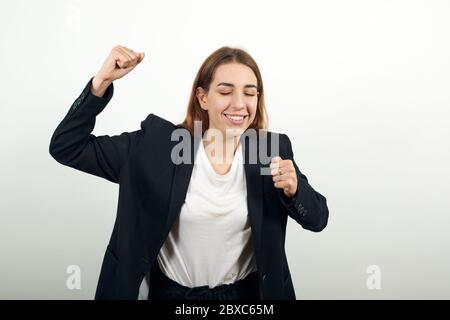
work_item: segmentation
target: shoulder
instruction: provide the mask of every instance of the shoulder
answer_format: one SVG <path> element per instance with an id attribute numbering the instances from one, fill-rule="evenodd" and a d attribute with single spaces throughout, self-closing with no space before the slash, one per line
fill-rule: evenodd
<path id="1" fill-rule="evenodd" d="M 284 155 L 288 154 L 292 151 L 292 147 L 290 139 L 288 135 L 284 133 L 276 132 L 272 131 L 264 130 L 267 142 L 266 142 L 268 145 L 272 145 L 272 147 L 269 146 L 270 150 L 273 147 L 278 147 L 280 154 Z"/>
<path id="2" fill-rule="evenodd" d="M 277 139 L 285 141 L 289 140 L 289 138 L 287 134 L 278 132 L 270 131 L 266 130 L 266 131 L 272 138 L 273 139 Z"/>
<path id="3" fill-rule="evenodd" d="M 150 113 L 146 118 L 146 119 L 141 122 L 141 129 L 146 130 L 150 130 L 167 131 L 172 132 L 173 130 L 177 128 L 177 126 L 168 120 L 165 119 L 159 116 L 152 113 Z"/>
<path id="4" fill-rule="evenodd" d="M 271 150 L 275 148 L 274 152 L 280 155 L 282 159 L 292 158 L 292 145 L 288 135 L 284 133 L 264 130 L 264 134 L 268 150 Z"/>

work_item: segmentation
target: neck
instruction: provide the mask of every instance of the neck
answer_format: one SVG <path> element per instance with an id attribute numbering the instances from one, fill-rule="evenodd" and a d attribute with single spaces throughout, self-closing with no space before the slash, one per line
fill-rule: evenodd
<path id="1" fill-rule="evenodd" d="M 207 130 L 203 137 L 202 141 L 204 145 L 207 154 L 210 158 L 214 158 L 217 163 L 224 163 L 228 164 L 232 162 L 234 156 L 239 144 L 240 135 L 234 136 L 228 136 L 222 137 L 215 135 L 211 135 Z"/>

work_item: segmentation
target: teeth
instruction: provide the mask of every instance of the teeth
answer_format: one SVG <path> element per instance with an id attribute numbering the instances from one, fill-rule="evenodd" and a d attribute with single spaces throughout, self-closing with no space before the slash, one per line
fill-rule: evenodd
<path id="1" fill-rule="evenodd" d="M 243 120 L 244 116 L 240 116 L 226 115 L 226 116 L 232 120 L 238 121 Z"/>

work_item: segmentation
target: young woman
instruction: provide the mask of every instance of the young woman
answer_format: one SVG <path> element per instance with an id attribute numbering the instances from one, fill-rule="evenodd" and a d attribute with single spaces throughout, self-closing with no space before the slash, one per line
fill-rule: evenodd
<path id="1" fill-rule="evenodd" d="M 305 229 L 318 232 L 327 227 L 328 211 L 325 197 L 313 189 L 294 161 L 291 143 L 287 135 L 266 130 L 266 117 L 263 82 L 257 64 L 247 52 L 238 48 L 222 47 L 214 52 L 204 61 L 194 81 L 185 121 L 176 125 L 151 113 L 142 123 L 139 130 L 112 136 L 96 136 L 92 134 L 96 118 L 113 96 L 113 82 L 129 73 L 143 60 L 144 55 L 122 46 L 115 46 L 96 75 L 92 77 L 52 135 L 49 152 L 61 164 L 107 179 L 120 185 L 117 215 L 112 234 L 106 250 L 95 295 L 95 299 L 210 299 L 223 300 L 256 299 L 296 299 L 284 246 L 287 217 L 291 217 Z"/>

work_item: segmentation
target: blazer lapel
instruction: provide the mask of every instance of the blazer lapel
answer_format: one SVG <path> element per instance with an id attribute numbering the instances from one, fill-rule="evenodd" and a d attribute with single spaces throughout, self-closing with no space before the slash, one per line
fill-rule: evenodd
<path id="1" fill-rule="evenodd" d="M 176 164 L 175 167 L 171 191 L 168 213 L 167 226 L 170 229 L 179 215 L 182 206 L 185 200 L 193 169 L 195 159 L 195 155 L 197 151 L 199 144 L 201 141 L 201 137 L 194 136 L 190 135 L 190 141 L 184 146 L 189 148 L 190 156 L 190 163 L 184 163 Z M 187 149 L 185 148 L 183 152 Z"/>
<path id="2" fill-rule="evenodd" d="M 250 219 L 251 231 L 255 253 L 258 260 L 261 243 L 262 219 L 263 215 L 263 180 L 261 172 L 262 167 L 257 156 L 259 153 L 259 142 L 256 136 L 250 135 L 246 136 L 242 135 L 241 138 L 243 156 L 247 190 L 247 208 Z"/>

